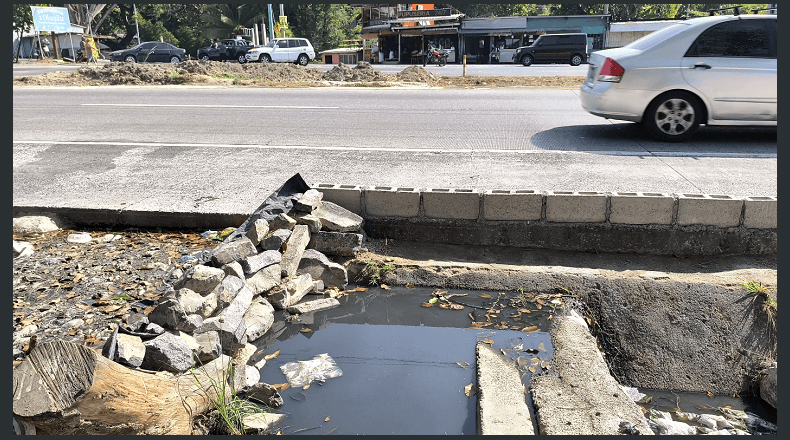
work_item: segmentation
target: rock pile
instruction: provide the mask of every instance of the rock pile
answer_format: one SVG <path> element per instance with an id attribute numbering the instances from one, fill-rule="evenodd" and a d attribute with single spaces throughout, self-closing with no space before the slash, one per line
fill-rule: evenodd
<path id="1" fill-rule="evenodd" d="M 260 377 L 259 369 L 246 364 L 256 349 L 250 342 L 261 338 L 274 325 L 274 309 L 301 314 L 338 306 L 338 300 L 324 292 L 343 290 L 348 285 L 348 274 L 343 266 L 330 260 L 328 256 L 350 256 L 362 251 L 363 235 L 361 217 L 333 203 L 322 200 L 324 194 L 314 189 L 293 195 L 291 211 L 280 213 L 271 220 L 259 218 L 230 236 L 203 261 L 190 267 L 175 281 L 150 314 L 119 328 L 119 332 L 105 343 L 104 354 L 112 360 L 131 367 L 182 373 L 194 367 L 196 362 L 209 362 L 224 354 L 233 357 L 237 375 L 233 379 L 238 391 L 258 384 Z"/>

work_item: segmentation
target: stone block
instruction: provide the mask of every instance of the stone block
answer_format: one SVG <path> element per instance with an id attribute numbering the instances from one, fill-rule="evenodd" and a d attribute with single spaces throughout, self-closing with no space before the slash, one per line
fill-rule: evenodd
<path id="1" fill-rule="evenodd" d="M 236 276 L 240 278 L 244 278 L 244 271 L 241 265 L 237 260 L 222 266 L 221 268 L 226 275 L 231 275 Z"/>
<path id="2" fill-rule="evenodd" d="M 255 246 L 258 246 L 263 239 L 265 238 L 269 231 L 269 225 L 266 219 L 257 219 L 249 228 L 246 234 L 245 234 Z"/>
<path id="3" fill-rule="evenodd" d="M 288 307 L 287 312 L 294 314 L 301 314 L 313 312 L 330 309 L 340 305 L 339 301 L 335 298 L 323 298 L 319 299 L 313 300 L 298 303 Z"/>
<path id="4" fill-rule="evenodd" d="M 201 295 L 205 295 L 212 291 L 225 277 L 225 272 L 221 269 L 200 264 L 189 269 L 183 277 L 174 283 L 175 290 L 182 288 L 187 288 Z"/>
<path id="5" fill-rule="evenodd" d="M 252 255 L 246 258 L 239 260 L 239 262 L 245 275 L 253 274 L 264 268 L 281 262 L 282 258 L 282 254 L 278 251 L 274 250 L 267 250 L 258 254 Z"/>
<path id="6" fill-rule="evenodd" d="M 209 331 L 195 335 L 195 339 L 199 346 L 197 353 L 198 360 L 201 362 L 207 362 L 217 358 L 222 354 L 222 348 L 219 333 L 216 331 Z"/>
<path id="7" fill-rule="evenodd" d="M 188 345 L 183 339 L 168 332 L 165 332 L 160 335 L 144 343 L 146 348 L 145 352 L 145 356 L 141 364 L 141 368 L 155 371 L 169 371 L 175 373 L 181 373 L 190 369 L 194 364 L 192 351 Z"/>
<path id="8" fill-rule="evenodd" d="M 303 225 L 295 225 L 291 235 L 283 245 L 283 252 L 281 264 L 282 277 L 288 277 L 295 274 L 303 253 L 309 242 L 310 238 L 310 234 L 307 226 Z"/>
<path id="9" fill-rule="evenodd" d="M 275 231 L 279 229 L 283 229 L 292 230 L 295 225 L 297 224 L 295 219 L 288 215 L 284 213 L 280 213 L 273 219 L 269 221 L 269 225 L 270 231 Z"/>
<path id="10" fill-rule="evenodd" d="M 515 221 L 521 221 L 540 220 L 543 200 L 543 195 L 532 190 L 493 190 L 487 191 L 483 194 L 483 219 L 488 220 Z"/>
<path id="11" fill-rule="evenodd" d="M 730 196 L 724 195 L 690 194 L 678 194 L 678 205 L 677 224 L 682 226 L 689 225 L 700 225 L 724 227 L 734 227 L 739 226 L 744 201 L 739 199 L 734 199 Z"/>
<path id="12" fill-rule="evenodd" d="M 323 197 L 323 193 L 315 189 L 311 188 L 305 192 L 299 199 L 295 201 L 293 205 L 293 209 L 297 211 L 310 213 L 316 209 L 320 204 Z"/>
<path id="13" fill-rule="evenodd" d="M 269 236 L 263 241 L 262 248 L 265 250 L 280 250 L 283 244 L 285 243 L 292 233 L 291 229 L 282 228 L 276 230 Z"/>
<path id="14" fill-rule="evenodd" d="M 425 216 L 429 218 L 446 219 L 461 219 L 476 220 L 479 216 L 479 208 L 480 194 L 474 190 L 468 189 L 432 189 L 422 193 L 424 212 Z"/>
<path id="15" fill-rule="evenodd" d="M 314 249 L 306 249 L 299 264 L 297 274 L 309 273 L 313 280 L 321 280 L 327 286 L 335 286 L 342 290 L 347 286 L 348 282 L 347 271 L 342 265 L 331 261 L 322 253 Z"/>
<path id="16" fill-rule="evenodd" d="M 331 202 L 340 206 L 358 215 L 362 215 L 362 191 L 359 186 L 351 185 L 318 184 L 313 186 L 324 194 L 322 203 Z"/>
<path id="17" fill-rule="evenodd" d="M 364 221 L 362 217 L 339 205 L 325 200 L 321 204 L 311 215 L 319 218 L 323 228 L 328 231 L 339 232 L 354 232 L 360 230 Z"/>
<path id="18" fill-rule="evenodd" d="M 744 214 L 743 227 L 750 228 L 777 229 L 777 221 L 777 199 L 774 197 L 747 197 L 744 201 Z"/>
<path id="19" fill-rule="evenodd" d="M 364 191 L 365 207 L 365 212 L 367 216 L 381 217 L 417 217 L 419 213 L 420 203 L 420 192 L 413 188 L 374 187 L 373 189 L 367 189 Z"/>
<path id="20" fill-rule="evenodd" d="M 305 213 L 297 213 L 294 217 L 298 225 L 304 225 L 308 226 L 309 232 L 312 233 L 318 232 L 322 226 L 321 219 L 316 216 L 312 213 L 309 214 Z"/>
<path id="21" fill-rule="evenodd" d="M 246 328 L 246 334 L 248 341 L 255 341 L 266 333 L 272 326 L 274 322 L 274 307 L 264 298 L 258 296 L 250 306 L 243 316 Z"/>
<path id="22" fill-rule="evenodd" d="M 233 300 L 241 289 L 246 286 L 244 279 L 231 275 L 227 275 L 222 281 L 212 292 L 216 294 L 217 300 L 217 307 L 222 309 L 228 306 Z"/>
<path id="23" fill-rule="evenodd" d="M 220 268 L 221 266 L 257 253 L 256 246 L 245 236 L 229 242 L 223 242 L 213 251 L 211 259 L 213 265 Z"/>
<path id="24" fill-rule="evenodd" d="M 606 221 L 606 213 L 607 195 L 602 193 L 590 192 L 551 191 L 546 196 L 546 220 L 549 222 L 602 222 Z"/>
<path id="25" fill-rule="evenodd" d="M 313 287 L 312 276 L 307 273 L 286 279 L 279 285 L 272 289 L 269 293 L 267 298 L 269 302 L 275 309 L 282 310 L 300 301 Z"/>
<path id="26" fill-rule="evenodd" d="M 308 247 L 316 250 L 327 255 L 340 256 L 353 256 L 365 249 L 362 247 L 363 239 L 363 235 L 355 233 L 348 233 L 320 231 L 316 234 L 312 234 Z"/>
<path id="27" fill-rule="evenodd" d="M 645 193 L 639 192 L 631 193 L 624 192 L 620 193 L 615 193 L 611 195 L 610 223 L 623 224 L 633 224 L 637 225 L 652 224 L 670 225 L 672 222 L 673 210 L 675 202 L 675 198 L 670 195 L 659 193 Z"/>
<path id="28" fill-rule="evenodd" d="M 252 275 L 246 277 L 245 284 L 257 295 L 266 293 L 281 282 L 281 266 L 278 264 L 274 264 L 258 271 Z"/>
<path id="29" fill-rule="evenodd" d="M 135 336 L 122 333 L 117 333 L 116 361 L 118 362 L 135 368 L 140 366 L 142 364 L 145 354 L 146 347 L 139 336 Z"/>

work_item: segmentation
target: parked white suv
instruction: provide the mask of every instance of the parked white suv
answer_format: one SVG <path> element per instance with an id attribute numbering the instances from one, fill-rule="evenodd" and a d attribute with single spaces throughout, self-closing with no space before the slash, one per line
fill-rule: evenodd
<path id="1" fill-rule="evenodd" d="M 305 66 L 315 58 L 315 52 L 313 47 L 307 39 L 301 38 L 274 38 L 265 46 L 257 47 L 248 51 L 245 58 L 249 62 L 258 61 L 262 63 L 275 62 L 293 62 Z"/>

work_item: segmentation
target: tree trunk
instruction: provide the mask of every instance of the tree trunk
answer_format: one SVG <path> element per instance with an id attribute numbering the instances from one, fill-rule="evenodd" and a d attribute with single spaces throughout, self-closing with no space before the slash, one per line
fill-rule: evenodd
<path id="1" fill-rule="evenodd" d="M 38 434 L 191 434 L 193 418 L 209 409 L 213 398 L 217 395 L 213 384 L 222 384 L 231 358 L 223 356 L 196 370 L 177 376 L 155 374 L 129 368 L 101 356 L 98 352 L 83 346 L 63 341 L 40 343 L 13 372 L 13 416 L 34 425 Z M 230 387 L 223 387 L 228 399 Z"/>

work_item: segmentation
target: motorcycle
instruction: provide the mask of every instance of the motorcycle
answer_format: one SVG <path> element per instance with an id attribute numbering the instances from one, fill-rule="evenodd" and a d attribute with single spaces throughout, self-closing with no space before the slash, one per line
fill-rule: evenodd
<path id="1" fill-rule="evenodd" d="M 447 64 L 447 61 L 451 50 L 440 50 L 430 44 L 424 62 L 423 66 L 425 67 L 428 62 L 434 63 L 441 67 Z"/>

